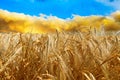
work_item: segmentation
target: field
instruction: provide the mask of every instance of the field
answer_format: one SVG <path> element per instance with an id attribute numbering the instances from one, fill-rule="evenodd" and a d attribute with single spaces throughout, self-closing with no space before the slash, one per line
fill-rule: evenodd
<path id="1" fill-rule="evenodd" d="M 0 33 L 0 80 L 120 80 L 120 35 L 116 33 L 111 34 L 107 33 L 94 33 L 96 32 L 83 33 L 76 31 L 70 32 L 59 32 L 47 34 L 41 34 L 21 33 Z"/>

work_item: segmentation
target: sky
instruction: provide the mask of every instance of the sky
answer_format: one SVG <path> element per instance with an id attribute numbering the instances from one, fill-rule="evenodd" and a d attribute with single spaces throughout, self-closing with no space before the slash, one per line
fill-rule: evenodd
<path id="1" fill-rule="evenodd" d="M 56 16 L 60 18 L 71 18 L 73 14 L 74 15 L 86 16 L 95 15 L 108 15 L 113 12 L 117 10 L 120 10 L 120 5 L 119 7 L 120 1 L 120 0 L 1 0 L 0 3 L 0 9 L 5 10 L 7 10 L 11 12 L 23 13 L 29 15 L 35 16 L 39 16 L 41 14 Z"/>

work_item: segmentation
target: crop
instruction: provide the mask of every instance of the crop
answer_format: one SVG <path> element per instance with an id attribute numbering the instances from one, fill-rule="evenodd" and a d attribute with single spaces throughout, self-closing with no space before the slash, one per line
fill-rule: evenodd
<path id="1" fill-rule="evenodd" d="M 45 34 L 41 34 L 21 33 L 0 33 L 0 80 L 120 80 L 120 35 L 119 35 L 115 33 L 112 34 L 108 33 L 94 33 L 96 32 L 83 33 L 76 31 L 72 31 L 70 32 L 60 32 Z"/>

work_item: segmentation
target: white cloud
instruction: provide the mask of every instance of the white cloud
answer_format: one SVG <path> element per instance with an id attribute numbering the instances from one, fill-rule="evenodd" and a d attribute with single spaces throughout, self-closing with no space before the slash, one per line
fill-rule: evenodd
<path id="1" fill-rule="evenodd" d="M 97 1 L 105 4 L 106 5 L 114 7 L 115 9 L 120 10 L 120 0 L 95 0 Z"/>

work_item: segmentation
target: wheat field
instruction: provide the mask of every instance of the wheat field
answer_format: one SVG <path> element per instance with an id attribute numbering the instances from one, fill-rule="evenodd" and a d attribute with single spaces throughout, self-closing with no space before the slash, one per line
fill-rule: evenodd
<path id="1" fill-rule="evenodd" d="M 21 33 L 0 33 L 0 80 L 120 80 L 120 35 L 115 33 L 111 34 L 105 33 L 94 33 L 96 32 L 83 33 L 76 31 L 72 31 L 74 32 L 59 32 L 47 34 L 41 34 Z"/>

